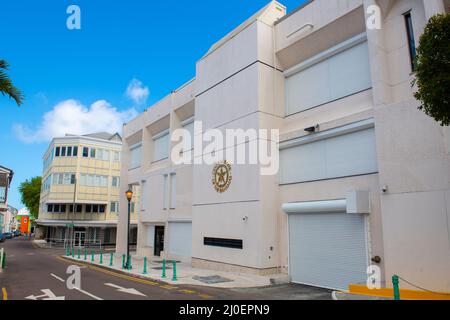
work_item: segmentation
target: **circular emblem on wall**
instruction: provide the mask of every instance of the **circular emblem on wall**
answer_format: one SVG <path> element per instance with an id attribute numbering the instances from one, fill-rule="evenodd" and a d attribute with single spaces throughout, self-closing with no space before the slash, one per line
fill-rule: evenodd
<path id="1" fill-rule="evenodd" d="M 215 189 L 218 193 L 223 193 L 227 191 L 231 183 L 232 179 L 231 165 L 230 165 L 226 160 L 221 162 L 217 163 L 213 169 L 212 176 L 212 182 Z"/>

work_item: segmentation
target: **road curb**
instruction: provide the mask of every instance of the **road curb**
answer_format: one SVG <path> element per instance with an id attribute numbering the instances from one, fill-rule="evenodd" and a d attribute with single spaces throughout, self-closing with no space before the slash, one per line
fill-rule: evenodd
<path id="1" fill-rule="evenodd" d="M 163 285 L 179 285 L 176 283 L 170 282 L 166 282 L 162 280 L 152 278 L 144 276 L 138 274 L 134 274 L 123 270 L 114 269 L 107 266 L 101 265 L 100 265 L 86 261 L 80 261 L 76 259 L 70 257 L 64 256 L 58 256 L 62 259 L 67 261 L 68 262 L 75 262 L 82 265 L 91 266 L 107 271 L 112 272 L 119 274 L 128 276 L 134 278 L 151 282 L 157 282 L 154 284 Z"/>

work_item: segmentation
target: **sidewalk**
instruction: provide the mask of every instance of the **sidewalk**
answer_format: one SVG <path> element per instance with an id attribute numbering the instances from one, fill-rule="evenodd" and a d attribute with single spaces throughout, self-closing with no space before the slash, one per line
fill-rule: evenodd
<path id="1" fill-rule="evenodd" d="M 170 284 L 181 284 L 202 286 L 220 288 L 248 288 L 269 286 L 273 284 L 281 284 L 289 282 L 288 276 L 284 274 L 280 274 L 264 276 L 234 273 L 203 269 L 193 268 L 188 263 L 176 262 L 176 273 L 177 279 L 173 281 L 173 265 L 171 260 L 167 261 L 166 266 L 166 279 L 162 278 L 162 258 L 156 257 L 147 260 L 147 274 L 144 274 L 144 258 L 132 255 L 132 270 L 126 270 L 122 268 L 122 256 L 113 254 L 112 266 L 110 266 L 111 260 L 111 253 L 103 254 L 103 263 L 100 263 L 100 254 L 94 254 L 94 262 L 92 262 L 92 255 L 88 254 L 85 261 L 84 251 L 82 252 L 79 260 L 77 252 L 74 258 L 65 256 L 64 258 L 117 271 L 144 279 L 156 280 Z"/>

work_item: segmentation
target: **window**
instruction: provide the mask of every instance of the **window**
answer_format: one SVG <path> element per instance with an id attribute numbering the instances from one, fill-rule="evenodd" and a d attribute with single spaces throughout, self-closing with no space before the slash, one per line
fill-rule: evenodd
<path id="1" fill-rule="evenodd" d="M 147 195 L 149 194 L 147 188 L 148 190 L 148 183 L 144 180 L 142 181 L 141 182 L 141 195 L 140 199 L 141 203 L 141 210 L 146 210 L 147 208 Z"/>
<path id="2" fill-rule="evenodd" d="M 61 147 L 61 157 L 65 157 L 66 155 L 66 147 L 64 146 L 65 147 Z"/>
<path id="3" fill-rule="evenodd" d="M 131 164 L 130 162 L 131 169 L 135 169 L 141 166 L 141 144 L 139 144 L 130 148 L 131 156 Z"/>
<path id="4" fill-rule="evenodd" d="M 289 115 L 304 111 L 345 97 L 372 88 L 369 59 L 368 46 L 365 35 L 360 35 L 346 41 L 307 60 L 285 72 L 286 80 L 286 114 Z"/>
<path id="5" fill-rule="evenodd" d="M 113 158 L 114 156 L 113 160 L 117 162 L 120 161 L 120 153 L 116 151 L 113 152 Z"/>
<path id="6" fill-rule="evenodd" d="M 103 176 L 86 174 L 81 174 L 80 177 L 80 185 L 84 186 L 95 187 L 107 187 L 108 185 L 108 178 L 107 176 Z"/>
<path id="7" fill-rule="evenodd" d="M 237 249 L 243 249 L 243 240 L 228 239 L 214 238 L 205 237 L 204 240 L 204 245 L 207 246 L 211 246 L 228 248 Z"/>
<path id="8" fill-rule="evenodd" d="M 409 13 L 404 14 L 405 21 L 407 34 L 408 44 L 409 54 L 411 63 L 411 67 L 412 71 L 415 71 L 416 49 L 413 27 L 412 21 L 411 12 L 407 12 Z"/>
<path id="9" fill-rule="evenodd" d="M 48 213 L 52 213 L 53 211 L 53 205 L 52 204 L 48 204 L 47 207 L 47 211 Z"/>
<path id="10" fill-rule="evenodd" d="M 73 157 L 78 157 L 78 148 L 79 147 L 75 146 L 73 148 L 73 154 L 72 152 Z"/>
<path id="11" fill-rule="evenodd" d="M 67 157 L 71 157 L 72 155 L 72 147 L 70 146 L 68 147 L 67 148 Z"/>
<path id="12" fill-rule="evenodd" d="M 168 175 L 166 174 L 164 175 L 163 176 L 163 209 L 166 210 L 168 209 Z"/>
<path id="13" fill-rule="evenodd" d="M 76 212 L 78 213 L 82 213 L 82 205 L 76 205 Z"/>
<path id="14" fill-rule="evenodd" d="M 171 209 L 175 209 L 176 207 L 176 175 L 177 174 L 173 173 L 170 175 L 171 181 L 170 179 L 171 189 L 170 206 Z"/>
<path id="15" fill-rule="evenodd" d="M 118 188 L 119 187 L 119 183 L 120 179 L 119 177 L 112 177 L 112 187 Z"/>
<path id="16" fill-rule="evenodd" d="M 96 149 L 95 148 L 91 148 L 90 151 L 90 156 L 91 158 L 95 158 L 96 156 Z"/>
<path id="17" fill-rule="evenodd" d="M 92 211 L 92 205 L 88 204 L 87 204 L 85 208 L 85 212 L 87 213 L 91 213 Z"/>
<path id="18" fill-rule="evenodd" d="M 119 211 L 119 203 L 117 202 L 111 202 L 110 205 L 110 212 L 113 213 L 118 213 Z"/>
<path id="19" fill-rule="evenodd" d="M 93 205 L 92 208 L 93 213 L 97 213 L 99 210 L 99 205 Z"/>
<path id="20" fill-rule="evenodd" d="M 60 155 L 60 147 L 56 147 L 55 152 L 55 157 L 59 157 Z"/>
<path id="21" fill-rule="evenodd" d="M 338 178 L 368 174 L 372 174 L 378 172 L 378 167 L 376 154 L 375 133 L 373 128 L 358 130 L 354 123 L 353 128 L 354 132 L 338 135 L 344 129 L 350 130 L 351 125 L 322 132 L 324 133 L 323 139 L 311 142 L 310 137 L 288 141 L 293 145 L 280 145 L 280 183 L 285 184 L 298 183 Z"/>
<path id="22" fill-rule="evenodd" d="M 99 205 L 99 213 L 105 213 L 106 209 L 106 205 Z"/>
<path id="23" fill-rule="evenodd" d="M 168 158 L 169 156 L 169 143 L 170 141 L 169 130 L 166 130 L 158 134 L 153 137 L 154 144 L 153 161 L 154 162 L 160 161 Z"/>
<path id="24" fill-rule="evenodd" d="M 60 211 L 61 213 L 65 213 L 66 211 L 66 205 L 64 204 L 62 205 L 60 205 Z"/>
<path id="25" fill-rule="evenodd" d="M 194 145 L 194 118 L 192 118 L 183 125 L 183 129 L 187 130 L 190 134 L 191 141 L 190 142 L 190 147 L 188 148 L 183 148 L 183 152 L 187 152 L 193 149 Z"/>
<path id="26" fill-rule="evenodd" d="M 83 147 L 83 157 L 87 158 L 89 155 L 89 148 L 87 147 Z"/>

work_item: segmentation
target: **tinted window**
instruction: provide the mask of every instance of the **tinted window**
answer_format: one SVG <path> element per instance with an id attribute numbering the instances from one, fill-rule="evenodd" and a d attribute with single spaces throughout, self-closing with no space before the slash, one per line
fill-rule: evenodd
<path id="1" fill-rule="evenodd" d="M 55 152 L 55 156 L 58 157 L 60 156 L 60 147 L 56 147 Z"/>
<path id="2" fill-rule="evenodd" d="M 86 159 L 89 155 L 89 148 L 87 147 L 83 147 L 83 157 L 86 157 Z"/>
<path id="3" fill-rule="evenodd" d="M 72 155 L 75 157 L 79 156 L 78 155 L 78 147 L 76 146 L 73 147 L 73 151 Z"/>

